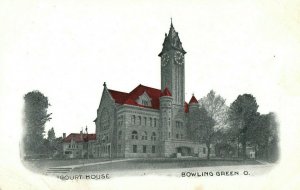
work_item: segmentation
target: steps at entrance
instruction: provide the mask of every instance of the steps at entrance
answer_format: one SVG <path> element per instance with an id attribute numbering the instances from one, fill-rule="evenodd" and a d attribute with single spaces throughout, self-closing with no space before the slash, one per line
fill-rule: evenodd
<path id="1" fill-rule="evenodd" d="M 51 167 L 53 168 L 48 168 L 46 172 L 46 174 L 63 174 L 68 173 L 73 169 L 70 167 Z"/>

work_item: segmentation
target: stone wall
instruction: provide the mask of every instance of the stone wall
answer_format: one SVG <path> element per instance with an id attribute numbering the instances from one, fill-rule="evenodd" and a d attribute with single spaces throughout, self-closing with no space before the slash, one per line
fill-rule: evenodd
<path id="1" fill-rule="evenodd" d="M 116 138 L 116 106 L 114 101 L 110 95 L 106 87 L 106 85 L 103 90 L 103 91 L 99 107 L 97 110 L 96 129 L 96 136 L 97 142 L 95 146 L 97 146 L 98 157 L 111 157 L 111 156 L 115 157 L 116 155 L 116 142 L 115 144 Z M 100 125 L 104 124 L 101 121 L 101 117 L 104 112 L 107 112 L 109 117 L 108 120 L 108 128 L 103 128 L 105 127 Z"/>
<path id="2" fill-rule="evenodd" d="M 158 157 L 160 154 L 160 138 L 159 115 L 159 111 L 157 110 L 146 108 L 142 108 L 128 105 L 124 105 L 119 108 L 118 112 L 118 117 L 123 117 L 124 119 L 121 125 L 118 126 L 118 133 L 122 130 L 122 137 L 117 140 L 117 146 L 121 147 L 121 152 L 120 150 L 117 157 Z M 133 139 L 133 134 L 134 130 L 137 134 L 137 139 L 134 137 Z M 155 134 L 155 140 L 151 138 L 153 131 Z M 155 153 L 152 153 L 152 146 L 155 146 Z M 146 153 L 143 152 L 143 146 L 146 146 Z M 134 144 L 136 147 L 136 152 L 133 152 L 133 148 Z"/>

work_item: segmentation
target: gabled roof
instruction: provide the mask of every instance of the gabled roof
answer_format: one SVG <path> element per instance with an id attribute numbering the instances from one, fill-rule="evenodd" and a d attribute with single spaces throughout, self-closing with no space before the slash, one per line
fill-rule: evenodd
<path id="1" fill-rule="evenodd" d="M 162 93 L 161 96 L 172 96 L 172 95 L 168 88 L 166 87 Z"/>
<path id="2" fill-rule="evenodd" d="M 161 94 L 161 90 L 145 86 L 140 84 L 141 85 L 139 85 L 129 93 L 128 92 L 127 100 L 130 99 L 134 101 L 127 102 L 127 104 L 140 106 L 143 107 L 147 107 L 155 109 L 159 109 L 159 98 Z M 151 99 L 151 106 L 146 106 L 138 104 L 137 103 L 135 100 L 144 93 L 145 91 Z M 132 102 L 132 104 L 129 103 Z"/>
<path id="3" fill-rule="evenodd" d="M 63 142 L 71 142 L 72 138 L 75 142 L 86 142 L 92 140 L 96 140 L 96 134 L 84 134 L 76 133 L 73 133 L 69 134 L 65 139 L 64 137 Z"/>
<path id="4" fill-rule="evenodd" d="M 157 89 L 145 86 L 140 84 L 130 92 L 128 93 L 117 91 L 109 89 L 108 90 L 115 102 L 122 105 L 124 104 L 128 105 L 132 105 L 142 107 L 147 107 L 155 109 L 159 109 L 159 99 L 161 92 L 159 89 Z M 151 99 L 151 106 L 146 106 L 138 104 L 136 101 L 145 91 Z"/>
<path id="5" fill-rule="evenodd" d="M 198 101 L 195 97 L 194 94 L 193 94 L 189 102 L 189 104 L 194 103 L 198 103 Z"/>
<path id="6" fill-rule="evenodd" d="M 125 101 L 127 96 L 128 96 L 128 93 L 117 91 L 109 89 L 108 90 L 109 92 L 115 101 L 117 103 L 121 104 Z"/>
<path id="7" fill-rule="evenodd" d="M 130 92 L 128 93 L 113 90 L 109 89 L 108 90 L 115 102 L 122 105 L 127 104 L 125 105 L 130 105 L 135 106 L 148 108 L 155 109 L 159 110 L 160 106 L 160 102 L 159 98 L 164 95 L 171 96 L 172 96 L 167 87 L 162 93 L 160 89 L 158 89 L 146 86 L 140 84 Z M 151 99 L 151 106 L 147 106 L 139 104 L 136 101 L 145 91 Z M 185 112 L 188 112 L 188 105 L 185 101 Z"/>

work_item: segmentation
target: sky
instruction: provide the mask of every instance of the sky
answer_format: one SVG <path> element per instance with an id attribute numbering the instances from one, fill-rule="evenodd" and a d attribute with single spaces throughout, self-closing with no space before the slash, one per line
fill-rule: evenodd
<path id="1" fill-rule="evenodd" d="M 0 58 L 1 100 L 3 105 L 0 109 L 3 117 L 1 125 L 16 122 L 21 123 L 22 115 L 23 96 L 29 91 L 38 90 L 48 97 L 50 103 L 49 112 L 53 113 L 51 121 L 46 125 L 46 130 L 53 126 L 58 137 L 64 133 L 78 132 L 87 125 L 90 133 L 95 132 L 95 126 L 93 121 L 96 117 L 96 111 L 99 105 L 104 81 L 110 89 L 128 92 L 140 84 L 160 89 L 160 59 L 158 55 L 162 48 L 165 33 L 169 31 L 171 17 L 186 52 L 185 59 L 185 78 L 186 102 L 194 92 L 198 100 L 203 97 L 212 89 L 225 98 L 228 106 L 241 94 L 250 93 L 256 97 L 260 113 L 276 112 L 280 110 L 284 100 L 284 94 L 299 96 L 299 88 L 293 88 L 291 81 L 298 80 L 299 67 L 296 66 L 299 61 L 299 13 L 291 8 L 300 5 L 293 1 L 288 2 L 268 1 L 191 1 L 187 3 L 183 1 L 150 1 L 112 1 L 108 2 L 100 1 L 53 1 L 30 1 L 25 3 L 14 1 L 5 1 L 0 3 L 3 8 L 14 6 L 8 17 L 5 11 L 0 11 L 0 21 L 4 27 L 1 32 Z M 17 117 L 5 116 L 10 113 L 16 113 Z"/>

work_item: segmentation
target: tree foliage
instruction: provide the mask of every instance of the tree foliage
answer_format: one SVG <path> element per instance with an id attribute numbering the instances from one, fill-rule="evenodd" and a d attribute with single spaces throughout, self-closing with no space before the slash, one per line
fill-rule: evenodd
<path id="1" fill-rule="evenodd" d="M 206 145 L 208 150 L 207 155 L 207 159 L 210 159 L 211 147 L 212 142 L 216 140 L 219 137 L 223 130 L 225 130 L 227 121 L 227 114 L 228 108 L 225 103 L 225 99 L 218 95 L 212 90 L 207 94 L 208 95 L 199 100 L 200 104 L 199 102 L 200 109 L 198 118 L 199 117 L 200 118 L 198 132 L 200 139 L 205 142 Z"/>
<path id="2" fill-rule="evenodd" d="M 50 116 L 52 115 L 47 113 L 47 110 L 50 105 L 48 101 L 48 99 L 45 95 L 38 91 L 34 91 L 27 93 L 24 97 L 24 103 L 25 101 L 24 110 L 24 118 L 23 141 L 23 148 L 25 155 L 41 154 L 43 152 L 44 146 L 44 141 L 45 125 L 48 120 L 49 122 L 51 118 Z"/>
<path id="3" fill-rule="evenodd" d="M 212 90 L 207 94 L 208 95 L 200 99 L 199 103 L 200 107 L 204 107 L 206 109 L 208 116 L 212 118 L 214 120 L 215 126 L 214 124 L 215 131 L 222 130 L 226 130 L 227 126 L 228 127 L 227 123 L 228 117 L 228 107 L 225 103 L 226 100 L 219 95 L 215 95 L 217 94 Z"/>
<path id="4" fill-rule="evenodd" d="M 257 152 L 257 157 L 268 160 L 272 161 L 276 161 L 278 157 L 278 125 L 276 121 L 276 117 L 274 113 L 271 112 L 271 113 L 259 115 L 256 126 L 253 128 L 251 139 L 252 144 L 254 144 L 256 148 Z"/>
<path id="5" fill-rule="evenodd" d="M 250 94 L 242 94 L 244 95 L 239 95 L 235 101 L 230 105 L 229 112 L 229 119 L 231 126 L 231 133 L 232 135 L 237 137 L 239 142 L 243 143 L 242 144 L 243 157 L 245 160 L 246 156 L 246 146 L 247 142 L 251 140 L 251 137 L 253 137 L 253 134 L 251 134 L 253 128 L 255 127 L 259 113 L 257 112 L 258 106 L 258 105 L 255 98 Z"/>
<path id="6" fill-rule="evenodd" d="M 55 132 L 53 126 L 52 128 L 48 130 L 47 135 L 47 139 L 51 142 L 53 142 L 54 141 L 56 137 L 55 136 Z"/>

